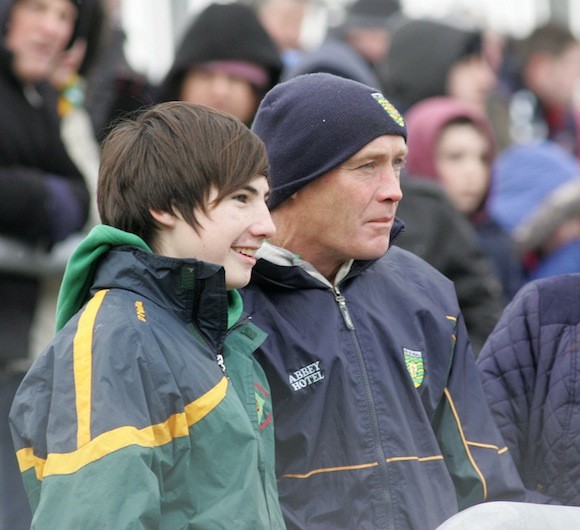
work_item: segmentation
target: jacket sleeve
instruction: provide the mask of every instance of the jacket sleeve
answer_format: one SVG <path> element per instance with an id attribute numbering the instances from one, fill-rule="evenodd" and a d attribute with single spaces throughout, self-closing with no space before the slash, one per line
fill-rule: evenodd
<path id="1" fill-rule="evenodd" d="M 495 420 L 518 469 L 525 465 L 529 420 L 532 403 L 532 394 L 537 376 L 538 345 L 540 332 L 539 313 L 539 298 L 537 288 L 529 283 L 513 300 L 506 308 L 499 322 L 483 348 L 477 363 L 485 394 Z M 535 491 L 527 490 L 526 497 L 531 502 L 550 503 L 555 501 Z"/>
<path id="2" fill-rule="evenodd" d="M 454 337 L 455 345 L 447 383 L 433 423 L 443 454 L 456 489 L 460 510 L 486 500 L 524 500 L 524 488 L 509 451 L 495 423 L 485 398 L 463 321 L 461 315 L 456 322 Z"/>
<path id="3" fill-rule="evenodd" d="M 22 166 L 0 167 L 0 234 L 17 237 L 32 243 L 39 242 L 46 242 L 50 245 L 63 239 L 68 235 L 81 229 L 87 219 L 90 206 L 90 194 L 82 176 L 77 172 L 66 176 L 49 173 L 35 168 Z"/>
<path id="4" fill-rule="evenodd" d="M 148 432 L 125 426 L 82 442 L 81 425 L 77 428 L 75 416 L 78 405 L 65 380 L 70 373 L 64 365 L 57 363 L 54 370 L 49 356 L 42 355 L 26 376 L 16 396 L 11 412 L 11 429 L 24 484 L 34 514 L 32 528 L 115 528 L 160 528 L 161 489 L 158 474 L 162 461 L 170 462 L 174 457 L 173 452 L 165 449 L 138 442 L 147 437 Z M 131 403 L 118 403 L 120 407 L 133 410 Z M 133 384 L 137 389 L 140 383 L 136 379 Z M 98 407 L 94 414 L 100 414 Z"/>

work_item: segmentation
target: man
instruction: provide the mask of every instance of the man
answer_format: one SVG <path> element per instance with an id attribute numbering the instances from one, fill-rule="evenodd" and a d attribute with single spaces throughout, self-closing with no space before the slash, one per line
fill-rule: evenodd
<path id="1" fill-rule="evenodd" d="M 10 420 L 19 463 L 34 513 L 33 528 L 197 528 L 284 529 L 274 474 L 273 428 L 270 392 L 265 376 L 252 354 L 266 335 L 242 317 L 241 297 L 235 289 L 248 284 L 258 246 L 275 232 L 265 200 L 269 191 L 264 144 L 240 121 L 202 106 L 175 101 L 155 107 L 119 124 L 103 143 L 97 198 L 102 224 L 95 227 L 74 252 L 64 276 L 57 313 L 59 332 L 28 372 L 14 400 Z"/>
<path id="2" fill-rule="evenodd" d="M 413 528 L 423 530 L 434 528 L 462 508 L 490 499 L 518 499 L 523 495 L 523 487 L 485 401 L 452 283 L 415 255 L 391 245 L 403 229 L 395 214 L 402 196 L 399 177 L 407 153 L 405 124 L 399 113 L 376 89 L 329 74 L 308 74 L 278 85 L 265 96 L 252 126 L 268 148 L 272 192 L 269 204 L 278 233 L 261 249 L 250 286 L 244 292 L 245 305 L 256 323 L 270 332 L 258 355 L 271 384 L 277 423 L 276 439 L 278 488 L 288 528 Z"/>
<path id="3" fill-rule="evenodd" d="M 30 527 L 30 511 L 21 482 L 8 429 L 8 413 L 15 391 L 29 365 L 30 348 L 34 317 L 37 310 L 46 259 L 45 251 L 83 227 L 89 210 L 90 196 L 81 174 L 68 155 L 60 137 L 56 94 L 46 80 L 58 63 L 66 47 L 72 42 L 82 2 L 74 0 L 16 0 L 2 3 L 0 17 L 0 195 L 0 324 L 0 529 L 18 530 Z M 30 261 L 21 257 L 30 254 L 40 256 L 40 266 L 30 267 Z M 11 263 L 17 257 L 30 271 Z"/>
<path id="4" fill-rule="evenodd" d="M 500 147 L 504 148 L 515 143 L 520 144 L 538 140 L 553 140 L 577 157 L 580 157 L 580 135 L 578 131 L 580 120 L 580 115 L 577 109 L 577 88 L 580 81 L 580 40 L 565 25 L 549 23 L 536 29 L 524 39 L 514 41 L 513 46 L 506 58 L 512 62 L 512 71 L 506 70 L 506 74 L 491 94 L 492 116 L 500 142 Z"/>

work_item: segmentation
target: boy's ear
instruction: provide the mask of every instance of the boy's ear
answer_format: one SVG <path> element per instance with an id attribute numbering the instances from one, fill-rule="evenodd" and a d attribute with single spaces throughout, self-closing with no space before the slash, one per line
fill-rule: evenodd
<path id="1" fill-rule="evenodd" d="M 178 218 L 174 213 L 158 210 L 149 209 L 149 211 L 154 220 L 161 225 L 161 227 L 171 228 L 174 227 L 178 219 Z"/>

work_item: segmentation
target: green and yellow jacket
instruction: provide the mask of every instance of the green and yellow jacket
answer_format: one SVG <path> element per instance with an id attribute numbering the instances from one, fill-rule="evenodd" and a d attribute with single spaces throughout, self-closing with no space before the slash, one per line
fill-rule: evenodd
<path id="1" fill-rule="evenodd" d="M 274 449 L 271 399 L 267 380 L 252 354 L 267 336 L 247 320 L 241 319 L 242 305 L 237 291 L 226 292 L 223 269 L 217 265 L 154 255 L 138 237 L 102 225 L 95 228 L 79 246 L 68 265 L 60 294 L 57 322 L 62 329 L 33 365 L 17 394 L 11 413 L 11 426 L 20 467 L 34 513 L 33 528 L 121 528 L 272 529 L 285 528 L 278 503 L 273 461 Z"/>

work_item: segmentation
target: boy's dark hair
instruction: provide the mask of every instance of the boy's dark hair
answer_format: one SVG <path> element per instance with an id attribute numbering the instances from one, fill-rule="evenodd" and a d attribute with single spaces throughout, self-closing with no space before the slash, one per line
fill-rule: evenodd
<path id="1" fill-rule="evenodd" d="M 218 193 L 215 204 L 259 176 L 267 176 L 268 165 L 265 147 L 261 140 L 236 118 L 200 105 L 174 101 L 160 104 L 137 112 L 122 121 L 112 130 L 103 143 L 97 190 L 97 201 L 99 214 L 103 223 L 137 235 L 150 245 L 158 227 L 151 215 L 150 210 L 173 212 L 177 210 L 188 224 L 197 230 L 200 225 L 194 214 L 194 209 L 206 213 L 211 190 L 215 189 Z"/>

